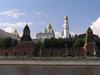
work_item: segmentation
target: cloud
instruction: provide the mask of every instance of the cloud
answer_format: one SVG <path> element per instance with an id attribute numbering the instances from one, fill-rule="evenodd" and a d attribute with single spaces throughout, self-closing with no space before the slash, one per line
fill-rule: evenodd
<path id="1" fill-rule="evenodd" d="M 26 24 L 26 22 L 22 22 L 12 23 L 1 23 L 0 21 L 0 26 L 4 26 L 13 27 L 24 27 Z M 28 21 L 28 25 L 31 25 L 33 23 L 29 22 Z"/>
<path id="2" fill-rule="evenodd" d="M 15 30 L 11 27 L 8 27 L 3 30 L 10 33 L 14 31 Z"/>
<path id="3" fill-rule="evenodd" d="M 39 23 L 42 24 L 46 24 L 43 22 Z"/>
<path id="4" fill-rule="evenodd" d="M 12 9 L 12 10 L 1 12 L 0 14 L 10 16 L 14 18 L 18 18 L 18 17 L 23 15 L 25 13 L 18 13 L 16 12 L 20 10 L 18 9 Z"/>
<path id="5" fill-rule="evenodd" d="M 37 15 L 41 15 L 43 13 L 39 12 L 34 13 Z"/>
<path id="6" fill-rule="evenodd" d="M 77 34 L 78 35 L 82 33 L 80 33 L 70 32 L 71 36 L 73 36 Z"/>
<path id="7" fill-rule="evenodd" d="M 55 32 L 55 38 L 57 38 L 61 37 L 61 33 L 59 32 Z"/>
<path id="8" fill-rule="evenodd" d="M 99 36 L 100 38 L 100 16 L 94 23 L 93 21 L 91 26 L 90 26 L 93 31 L 93 33 Z"/>

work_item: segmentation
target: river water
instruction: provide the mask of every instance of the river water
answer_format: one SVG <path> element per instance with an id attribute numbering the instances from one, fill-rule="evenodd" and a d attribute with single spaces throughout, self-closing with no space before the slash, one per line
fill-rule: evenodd
<path id="1" fill-rule="evenodd" d="M 25 65 L 0 65 L 0 75 L 100 75 L 100 66 L 39 66 Z"/>

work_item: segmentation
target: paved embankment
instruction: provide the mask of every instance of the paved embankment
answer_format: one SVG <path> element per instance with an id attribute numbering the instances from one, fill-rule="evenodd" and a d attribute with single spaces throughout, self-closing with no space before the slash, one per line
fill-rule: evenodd
<path id="1" fill-rule="evenodd" d="M 77 65 L 75 66 L 80 65 L 100 65 L 100 58 L 1 58 L 0 61 L 0 65 L 8 64 L 12 64 L 10 65 L 14 64 L 18 65 L 16 64 L 20 65 L 24 64 L 22 65 L 47 65 L 45 66 L 49 65 L 47 66 L 54 65 L 56 66 L 61 65 L 61 66 L 68 65 Z"/>

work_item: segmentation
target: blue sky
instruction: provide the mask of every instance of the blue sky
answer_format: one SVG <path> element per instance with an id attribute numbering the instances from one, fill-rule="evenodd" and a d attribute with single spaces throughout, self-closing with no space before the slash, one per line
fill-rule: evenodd
<path id="1" fill-rule="evenodd" d="M 64 22 L 64 17 L 66 13 L 69 18 L 69 31 L 72 35 L 77 34 L 85 33 L 88 27 L 91 25 L 91 27 L 95 33 L 95 34 L 100 35 L 99 33 L 100 25 L 100 6 L 100 0 L 0 0 L 0 29 L 2 29 L 6 31 L 11 32 L 15 30 L 16 29 L 22 36 L 23 29 L 27 22 L 28 22 L 31 32 L 32 39 L 36 33 L 42 32 L 43 29 L 46 28 L 49 23 L 50 22 L 55 33 L 56 33 L 56 37 L 59 37 L 61 32 L 62 32 L 62 26 Z M 97 28 L 99 29 L 96 29 Z"/>

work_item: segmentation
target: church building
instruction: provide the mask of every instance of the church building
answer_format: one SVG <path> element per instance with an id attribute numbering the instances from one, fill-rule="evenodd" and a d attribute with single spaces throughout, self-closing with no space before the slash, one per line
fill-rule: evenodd
<path id="1" fill-rule="evenodd" d="M 47 30 L 46 27 L 43 31 L 43 33 L 39 32 L 41 33 L 38 33 L 35 35 L 36 39 L 43 39 L 48 38 L 55 37 L 55 34 L 50 23 L 49 24 L 47 27 Z"/>
<path id="2" fill-rule="evenodd" d="M 69 38 L 69 28 L 68 21 L 68 17 L 67 14 L 64 18 L 64 21 L 62 34 L 62 38 Z"/>

